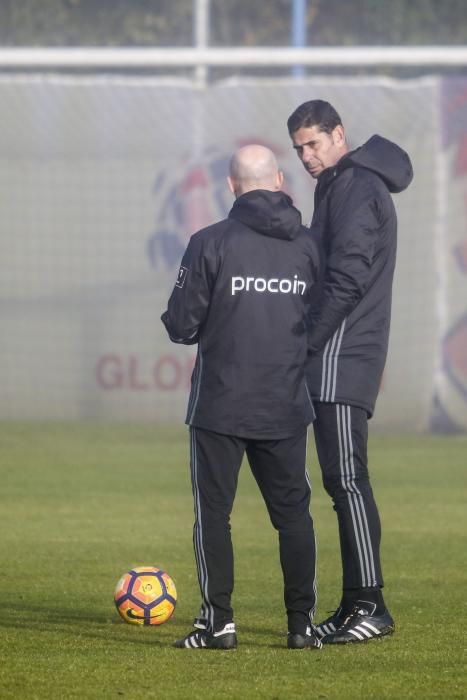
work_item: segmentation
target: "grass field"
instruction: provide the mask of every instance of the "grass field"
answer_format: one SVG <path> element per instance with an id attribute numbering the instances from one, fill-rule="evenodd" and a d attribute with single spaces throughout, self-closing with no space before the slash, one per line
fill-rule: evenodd
<path id="1" fill-rule="evenodd" d="M 285 700 L 300 698 L 339 699 L 406 698 L 467 698 L 467 437 L 373 437 L 369 444 L 372 478 L 383 523 L 383 562 L 386 579 L 386 598 L 398 627 L 392 638 L 349 647 L 325 647 L 321 652 L 287 651 L 277 540 L 246 464 L 243 469 L 232 522 L 236 561 L 236 585 L 234 597 L 239 648 L 233 652 L 175 650 L 170 644 L 190 629 L 199 601 L 191 541 L 192 503 L 189 479 L 187 434 L 184 428 L 156 428 L 149 426 L 2 423 L 0 427 L 0 507 L 2 535 L 0 541 L 0 697 L 33 699 L 102 698 L 213 698 Z M 167 569 L 177 584 L 179 599 L 173 619 L 159 628 L 145 628 L 124 624 L 113 607 L 113 589 L 122 572 L 137 564 L 155 564 Z M 318 620 L 336 606 L 340 589 L 340 567 L 335 516 L 321 484 L 314 452 L 310 449 L 310 471 L 314 487 L 312 506 L 318 538 Z"/>

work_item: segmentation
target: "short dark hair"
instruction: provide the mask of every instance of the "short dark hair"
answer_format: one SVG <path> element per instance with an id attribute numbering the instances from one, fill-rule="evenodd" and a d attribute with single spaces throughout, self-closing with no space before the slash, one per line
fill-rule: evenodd
<path id="1" fill-rule="evenodd" d="M 288 118 L 287 125 L 290 136 L 302 127 L 308 128 L 314 126 L 318 126 L 320 131 L 330 133 L 339 125 L 343 125 L 339 115 L 332 105 L 326 101 L 317 99 L 305 102 L 298 107 Z"/>

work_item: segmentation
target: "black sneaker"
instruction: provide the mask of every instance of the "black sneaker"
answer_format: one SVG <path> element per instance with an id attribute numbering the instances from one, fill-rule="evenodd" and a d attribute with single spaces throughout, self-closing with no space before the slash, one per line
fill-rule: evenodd
<path id="1" fill-rule="evenodd" d="M 395 629 L 394 621 L 387 610 L 382 614 L 375 615 L 376 604 L 363 601 L 359 601 L 354 607 L 341 626 L 333 633 L 325 635 L 322 640 L 323 644 L 341 644 L 363 642 L 376 638 L 392 634 Z"/>
<path id="2" fill-rule="evenodd" d="M 322 643 L 315 632 L 315 628 L 311 626 L 308 626 L 305 635 L 289 632 L 287 639 L 287 648 L 292 649 L 322 649 Z"/>
<path id="3" fill-rule="evenodd" d="M 211 633 L 206 630 L 198 629 L 191 632 L 185 637 L 176 641 L 173 645 L 178 648 L 201 649 L 203 648 L 228 650 L 237 648 L 237 640 L 234 623 L 229 623 L 220 631 L 215 633 Z"/>
<path id="4" fill-rule="evenodd" d="M 331 616 L 330 616 L 324 620 L 319 624 L 315 626 L 315 630 L 318 637 L 321 639 L 326 635 L 331 634 L 335 632 L 341 627 L 345 620 L 347 616 L 341 605 Z M 347 615 L 350 612 L 349 608 Z"/>

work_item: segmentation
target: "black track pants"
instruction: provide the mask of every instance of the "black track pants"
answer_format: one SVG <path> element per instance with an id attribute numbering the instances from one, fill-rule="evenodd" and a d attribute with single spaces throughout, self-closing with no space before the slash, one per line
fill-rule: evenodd
<path id="1" fill-rule="evenodd" d="M 322 473 L 324 487 L 333 500 L 338 521 L 343 573 L 343 589 L 354 589 L 383 586 L 380 560 L 381 527 L 379 515 L 370 484 L 367 463 L 367 444 L 368 434 L 367 415 L 365 410 L 348 405 L 315 402 L 316 419 L 313 426 L 318 457 Z"/>
<path id="2" fill-rule="evenodd" d="M 280 559 L 284 583 L 284 597 L 290 631 L 304 633 L 306 626 L 314 612 L 316 598 L 315 587 L 315 539 L 312 519 L 309 512 L 310 500 L 310 487 L 305 463 L 306 455 L 306 430 L 288 439 L 272 441 L 244 439 L 190 427 L 191 469 L 195 516 L 193 534 L 194 548 L 202 599 L 201 616 L 207 620 L 209 629 L 216 631 L 222 629 L 226 623 L 234 620 L 231 602 L 234 580 L 232 544 L 230 530 L 230 518 L 236 491 L 239 471 L 243 457 L 246 452 L 251 469 L 263 496 L 272 523 L 279 535 Z"/>

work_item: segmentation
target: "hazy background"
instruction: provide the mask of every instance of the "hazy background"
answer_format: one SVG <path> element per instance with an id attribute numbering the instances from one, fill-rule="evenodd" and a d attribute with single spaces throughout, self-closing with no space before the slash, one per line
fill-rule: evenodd
<path id="1" fill-rule="evenodd" d="M 8 50 L 24 47 L 188 47 L 196 45 L 196 3 L 189 0 L 2 0 L 0 7 L 0 269 L 0 355 L 1 419 L 140 420 L 162 423 L 183 421 L 195 350 L 170 345 L 159 320 L 172 287 L 183 250 L 192 232 L 228 214 L 232 201 L 225 186 L 228 158 L 239 144 L 260 141 L 274 149 L 286 174 L 286 186 L 307 223 L 312 215 L 313 183 L 294 156 L 286 130 L 287 117 L 300 102 L 317 97 L 330 100 L 342 115 L 353 148 L 377 132 L 399 143 L 411 156 L 416 177 L 408 191 L 394 198 L 399 218 L 399 247 L 390 353 L 373 425 L 384 431 L 467 431 L 467 64 L 444 67 L 437 65 L 341 66 L 209 68 L 201 85 L 192 67 L 147 66 L 136 69 L 124 65 L 104 70 L 81 66 L 66 70 L 62 66 L 18 68 L 8 62 Z M 210 0 L 207 44 L 217 47 L 284 47 L 301 44 L 311 47 L 466 45 L 467 5 L 459 0 L 424 0 L 288 1 Z M 292 22 L 299 3 L 303 10 L 303 22 Z"/>

